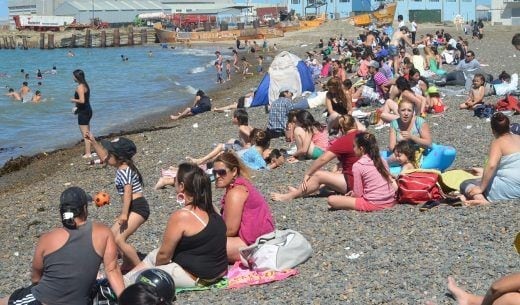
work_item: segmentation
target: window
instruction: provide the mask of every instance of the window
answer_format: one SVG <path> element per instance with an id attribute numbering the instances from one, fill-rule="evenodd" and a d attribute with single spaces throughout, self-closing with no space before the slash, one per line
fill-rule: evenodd
<path id="1" fill-rule="evenodd" d="M 439 2 L 439 0 L 430 0 L 430 2 Z"/>
<path id="2" fill-rule="evenodd" d="M 348 2 L 349 4 L 350 0 L 339 0 L 340 4 L 342 1 L 343 3 Z"/>
<path id="3" fill-rule="evenodd" d="M 182 9 L 176 9 L 176 12 L 181 13 L 182 11 Z"/>
<path id="4" fill-rule="evenodd" d="M 190 9 L 186 9 L 186 12 L 192 12 L 194 10 Z"/>
<path id="5" fill-rule="evenodd" d="M 291 4 L 300 4 L 300 0 L 291 0 Z"/>

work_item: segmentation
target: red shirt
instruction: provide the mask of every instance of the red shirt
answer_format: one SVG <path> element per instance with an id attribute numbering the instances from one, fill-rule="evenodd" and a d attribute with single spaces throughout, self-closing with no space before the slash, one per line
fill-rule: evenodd
<path id="1" fill-rule="evenodd" d="M 336 155 L 342 166 L 342 171 L 345 177 L 347 184 L 347 191 L 352 189 L 354 184 L 353 173 L 352 168 L 354 163 L 358 161 L 359 157 L 355 155 L 353 147 L 355 136 L 360 132 L 356 131 L 357 132 L 350 132 L 334 141 L 331 145 L 328 150 L 332 152 Z"/>

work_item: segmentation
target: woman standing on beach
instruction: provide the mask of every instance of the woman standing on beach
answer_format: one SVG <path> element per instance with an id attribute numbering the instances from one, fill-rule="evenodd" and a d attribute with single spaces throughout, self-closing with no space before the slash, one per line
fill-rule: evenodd
<path id="1" fill-rule="evenodd" d="M 225 193 L 221 201 L 221 213 L 227 228 L 227 256 L 230 263 L 240 260 L 239 248 L 245 247 L 255 242 L 257 238 L 263 235 L 274 231 L 274 221 L 268 204 L 263 196 L 253 185 L 249 179 L 249 172 L 247 168 L 233 152 L 225 152 L 218 156 L 214 163 L 213 170 L 216 187 L 225 189 Z"/>
<path id="2" fill-rule="evenodd" d="M 79 69 L 73 70 L 73 77 L 74 81 L 78 84 L 76 88 L 74 98 L 71 99 L 71 102 L 75 103 L 76 107 L 74 112 L 78 118 L 78 123 L 82 137 L 82 138 L 86 138 L 88 133 L 90 132 L 90 121 L 92 117 L 92 109 L 90 105 L 90 89 L 88 84 L 86 81 L 84 72 Z M 85 139 L 85 152 L 82 158 L 91 158 L 91 143 Z"/>
<path id="3" fill-rule="evenodd" d="M 136 147 L 133 141 L 123 137 L 117 138 L 111 141 L 105 140 L 98 143 L 90 132 L 87 136 L 86 141 L 91 142 L 97 154 L 103 162 L 116 168 L 115 186 L 122 200 L 122 209 L 121 214 L 117 217 L 116 222 L 112 227 L 112 231 L 119 249 L 122 252 L 123 258 L 122 272 L 127 271 L 136 266 L 140 260 L 134 247 L 126 241 L 148 218 L 150 213 L 148 202 L 143 195 L 143 179 L 132 158 L 137 151 Z"/>

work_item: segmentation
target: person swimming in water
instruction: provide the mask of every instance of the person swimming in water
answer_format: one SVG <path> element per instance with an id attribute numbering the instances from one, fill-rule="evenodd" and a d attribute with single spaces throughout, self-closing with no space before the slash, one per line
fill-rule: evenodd
<path id="1" fill-rule="evenodd" d="M 5 95 L 9 97 L 12 100 L 19 101 L 23 100 L 22 99 L 19 93 L 14 90 L 13 88 L 9 88 L 7 95 L 6 93 Z"/>

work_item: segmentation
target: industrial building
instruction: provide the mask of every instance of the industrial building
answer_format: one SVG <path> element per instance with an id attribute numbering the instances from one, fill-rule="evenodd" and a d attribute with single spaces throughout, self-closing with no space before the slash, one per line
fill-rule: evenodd
<path id="1" fill-rule="evenodd" d="M 9 17 L 10 21 L 14 15 L 47 15 L 74 16 L 79 23 L 89 23 L 93 17 L 112 24 L 127 23 L 132 22 L 136 15 L 143 13 L 157 12 L 172 13 L 187 13 L 194 12 L 198 10 L 213 10 L 226 8 L 234 6 L 233 0 L 123 0 L 125 1 L 117 0 L 8 0 Z"/>
<path id="2" fill-rule="evenodd" d="M 451 21 L 458 15 L 462 16 L 464 20 L 476 20 L 476 4 L 475 0 L 397 0 L 397 6 L 396 15 L 403 15 L 405 20 L 410 20 L 414 19 L 418 22 L 434 22 Z M 284 1 L 276 0 L 259 0 L 255 1 L 245 0 L 236 0 L 235 3 L 251 3 L 260 2 L 264 4 L 287 6 L 289 10 L 294 10 L 296 14 L 303 16 L 304 15 L 326 13 L 329 18 L 343 18 L 371 11 L 388 1 L 366 0 L 288 0 Z M 518 0 L 505 0 L 505 2 L 515 2 L 519 4 Z M 496 0 L 495 1 L 500 2 L 503 0 Z"/>
<path id="3" fill-rule="evenodd" d="M 385 2 L 374 0 L 123 0 L 8 0 L 10 20 L 13 15 L 24 14 L 49 15 L 64 15 L 75 16 L 77 21 L 81 23 L 88 23 L 93 16 L 109 23 L 116 23 L 132 22 L 136 15 L 143 13 L 155 12 L 174 13 L 196 13 L 200 11 L 216 11 L 234 7 L 247 7 L 278 6 L 282 8 L 286 7 L 299 15 L 316 14 L 326 13 L 329 18 L 343 18 L 373 10 Z M 418 22 L 432 22 L 451 21 L 459 15 L 466 21 L 477 19 L 476 6 L 475 0 L 398 0 L 396 15 L 403 15 L 405 20 L 410 20 L 414 19 Z M 492 0 L 492 19 L 505 24 L 520 24 L 520 2 L 516 0 Z M 244 15 L 253 15 L 251 10 Z M 243 9 L 240 9 L 240 15 L 244 13 Z"/>
<path id="4" fill-rule="evenodd" d="M 512 25 L 520 25 L 520 1 L 516 0 L 491 0 L 491 19 L 493 24 Z"/>

